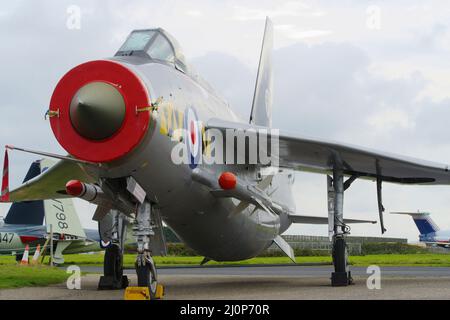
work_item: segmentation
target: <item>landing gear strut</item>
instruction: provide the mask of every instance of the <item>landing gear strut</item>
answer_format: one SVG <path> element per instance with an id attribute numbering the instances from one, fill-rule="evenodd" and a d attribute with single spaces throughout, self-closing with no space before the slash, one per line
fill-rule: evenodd
<path id="1" fill-rule="evenodd" d="M 348 266 L 348 251 L 346 243 L 346 236 L 349 232 L 349 228 L 345 225 L 343 217 L 343 210 L 344 190 L 349 187 L 354 178 L 352 176 L 350 183 L 344 183 L 343 179 L 344 179 L 343 171 L 335 167 L 333 171 L 333 178 L 328 177 L 328 195 L 330 234 L 332 238 L 332 254 L 334 269 L 334 271 L 331 276 L 331 282 L 332 286 L 346 286 L 352 284 L 353 282 Z"/>
<path id="2" fill-rule="evenodd" d="M 127 287 L 129 283 L 127 276 L 123 275 L 123 257 L 124 243 L 126 236 L 126 219 L 122 214 L 115 210 L 111 210 L 105 218 L 99 222 L 99 229 L 102 241 L 110 244 L 105 248 L 104 265 L 104 275 L 100 277 L 98 288 L 100 290 L 108 290 L 123 289 Z"/>
<path id="3" fill-rule="evenodd" d="M 138 253 L 136 258 L 135 267 L 138 280 L 138 286 L 148 287 L 151 299 L 156 298 L 158 284 L 156 267 L 151 255 L 150 246 L 150 238 L 155 235 L 152 223 L 152 205 L 147 201 L 142 202 L 144 203 L 138 205 L 138 207 L 135 224 L 133 227 L 133 233 L 137 240 L 137 251 Z"/>

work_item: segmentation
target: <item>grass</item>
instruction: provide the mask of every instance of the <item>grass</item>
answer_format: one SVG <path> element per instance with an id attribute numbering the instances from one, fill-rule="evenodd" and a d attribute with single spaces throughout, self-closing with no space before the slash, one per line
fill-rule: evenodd
<path id="1" fill-rule="evenodd" d="M 24 266 L 8 264 L 0 265 L 0 289 L 36 286 L 46 286 L 52 284 L 60 283 L 66 280 L 69 275 L 63 270 L 46 266 Z"/>
<path id="2" fill-rule="evenodd" d="M 380 266 L 427 266 L 450 267 L 450 254 L 428 254 L 384 254 L 376 255 L 356 256 L 350 257 L 350 262 L 352 265 L 359 266 L 377 265 Z"/>
<path id="3" fill-rule="evenodd" d="M 417 254 L 379 254 L 360 256 L 350 256 L 350 264 L 357 266 L 366 266 L 374 264 L 381 266 L 435 266 L 450 267 L 450 254 L 437 254 L 419 253 Z M 167 256 L 165 257 L 154 257 L 155 261 L 158 266 L 180 266 L 199 265 L 204 257 L 194 256 Z M 77 254 L 65 255 L 65 265 L 79 265 L 102 266 L 103 260 L 103 252 L 92 254 Z M 240 265 L 259 264 L 284 264 L 291 263 L 290 259 L 286 257 L 257 257 L 251 259 L 235 262 L 222 262 L 210 261 L 207 265 L 225 265 L 236 264 Z M 297 263 L 305 264 L 312 263 L 332 263 L 331 256 L 305 256 L 296 258 Z M 124 254 L 124 266 L 130 268 L 134 268 L 135 254 Z M 13 256 L 0 256 L 0 266 L 5 265 L 12 265 L 16 264 Z"/>
<path id="4" fill-rule="evenodd" d="M 350 256 L 350 264 L 357 266 L 366 266 L 374 264 L 381 266 L 439 266 L 446 267 L 450 266 L 450 254 L 381 254 L 361 256 Z M 203 258 L 198 256 L 168 256 L 164 257 L 154 257 L 155 261 L 158 266 L 178 266 L 199 265 Z M 65 265 L 69 265 L 73 264 L 80 265 L 102 266 L 103 260 L 103 252 L 93 254 L 81 254 L 65 255 Z M 257 257 L 251 259 L 235 262 L 220 262 L 210 261 L 207 265 L 222 265 L 237 264 L 241 265 L 256 264 L 278 264 L 291 263 L 290 259 L 286 257 Z M 331 263 L 331 257 L 327 256 L 307 256 L 303 257 L 297 257 L 297 263 Z M 135 254 L 124 254 L 124 266 L 130 268 L 134 266 Z M 0 265 L 8 265 L 15 264 L 14 257 L 10 256 L 0 256 Z"/>

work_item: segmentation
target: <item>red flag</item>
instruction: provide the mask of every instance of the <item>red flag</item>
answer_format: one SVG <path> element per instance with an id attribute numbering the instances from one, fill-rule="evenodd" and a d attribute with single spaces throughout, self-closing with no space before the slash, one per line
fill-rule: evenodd
<path id="1" fill-rule="evenodd" d="M 8 174 L 9 169 L 9 165 L 8 152 L 6 148 L 5 150 L 4 163 L 2 181 L 1 193 L 0 202 L 8 202 L 9 200 L 9 172 Z"/>

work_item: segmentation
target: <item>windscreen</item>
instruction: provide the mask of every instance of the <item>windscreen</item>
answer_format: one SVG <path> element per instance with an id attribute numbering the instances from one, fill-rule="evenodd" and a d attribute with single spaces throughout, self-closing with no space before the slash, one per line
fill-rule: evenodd
<path id="1" fill-rule="evenodd" d="M 151 40 L 155 33 L 155 31 L 149 30 L 145 31 L 136 31 L 132 32 L 126 41 L 119 50 L 119 52 L 134 51 L 140 51 L 144 50 L 148 42 Z"/>

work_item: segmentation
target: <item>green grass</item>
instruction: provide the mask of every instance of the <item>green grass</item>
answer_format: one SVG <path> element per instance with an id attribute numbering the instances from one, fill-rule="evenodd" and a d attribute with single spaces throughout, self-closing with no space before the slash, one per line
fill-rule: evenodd
<path id="1" fill-rule="evenodd" d="M 355 256 L 350 256 L 350 263 L 356 266 L 366 266 L 374 264 L 381 266 L 450 266 L 450 254 L 376 254 L 378 255 Z M 198 256 L 168 256 L 164 257 L 154 257 L 156 264 L 160 266 L 166 266 L 199 265 L 203 258 Z M 103 253 L 97 253 L 95 254 L 83 254 L 65 255 L 65 265 L 75 264 L 80 265 L 92 265 L 101 266 L 103 262 Z M 216 265 L 237 264 L 241 265 L 256 264 L 278 264 L 291 263 L 290 259 L 286 257 L 257 257 L 252 259 L 236 262 L 220 262 L 210 261 L 207 265 Z M 297 257 L 297 263 L 332 263 L 331 257 L 327 256 L 308 256 L 304 257 Z M 124 265 L 131 268 L 134 266 L 135 254 L 124 254 Z M 3 261 L 0 258 L 0 265 Z"/>
<path id="2" fill-rule="evenodd" d="M 356 256 L 350 257 L 350 263 L 357 266 L 366 266 L 375 264 L 379 266 L 429 266 L 450 267 L 450 254 L 379 254 L 381 255 L 376 255 Z"/>
<path id="3" fill-rule="evenodd" d="M 178 266 L 199 265 L 203 259 L 203 257 L 195 256 L 167 256 L 165 257 L 154 257 L 156 264 L 160 266 Z M 103 258 L 102 252 L 97 254 L 83 255 L 65 255 L 65 265 L 75 264 L 80 265 L 95 265 L 102 266 Z M 290 259 L 286 257 L 258 257 L 242 261 L 234 262 L 220 262 L 212 261 L 208 262 L 208 265 L 227 264 L 274 264 L 291 263 Z M 312 257 L 301 257 L 297 258 L 297 262 L 302 263 L 321 263 L 332 262 L 329 257 L 314 256 Z M 132 254 L 124 254 L 124 265 L 127 267 L 133 267 L 136 255 Z"/>
<path id="4" fill-rule="evenodd" d="M 359 256 L 350 256 L 350 264 L 357 266 L 366 266 L 374 264 L 381 266 L 435 266 L 450 267 L 450 254 L 426 254 L 420 253 L 418 254 L 382 254 Z M 95 254 L 79 254 L 65 255 L 65 265 L 79 265 L 102 266 L 103 260 L 103 253 L 100 252 Z M 154 257 L 155 261 L 158 266 L 178 266 L 199 265 L 203 258 L 198 256 L 168 256 L 164 257 Z M 251 259 L 235 262 L 220 262 L 210 261 L 207 265 L 224 265 L 237 264 L 241 265 L 258 264 L 280 264 L 291 263 L 290 259 L 286 257 L 257 257 Z M 308 256 L 304 257 L 297 257 L 297 263 L 332 263 L 331 257 L 327 256 Z M 135 259 L 135 254 L 124 254 L 124 266 L 128 268 L 133 268 Z M 0 265 L 15 265 L 14 257 L 10 256 L 0 256 Z"/>
<path id="5" fill-rule="evenodd" d="M 0 289 L 34 286 L 44 286 L 63 282 L 70 276 L 63 270 L 46 266 L 24 266 L 8 264 L 0 265 Z"/>

